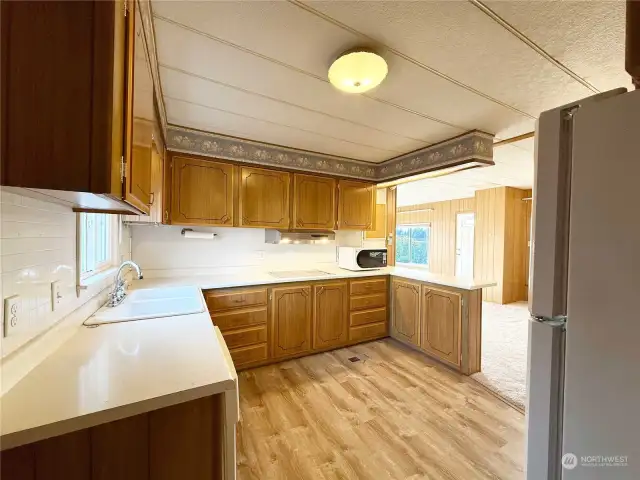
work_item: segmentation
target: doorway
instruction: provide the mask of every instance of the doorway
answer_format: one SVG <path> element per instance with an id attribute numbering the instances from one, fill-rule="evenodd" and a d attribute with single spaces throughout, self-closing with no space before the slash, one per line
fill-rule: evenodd
<path id="1" fill-rule="evenodd" d="M 455 272 L 456 276 L 472 278 L 474 273 L 474 243 L 475 221 L 475 213 L 471 212 L 465 213 L 458 213 L 456 219 L 456 249 Z"/>

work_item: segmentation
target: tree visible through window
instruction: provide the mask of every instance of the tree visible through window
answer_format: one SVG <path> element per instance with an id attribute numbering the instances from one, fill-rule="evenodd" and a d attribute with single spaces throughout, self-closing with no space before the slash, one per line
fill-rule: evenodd
<path id="1" fill-rule="evenodd" d="M 429 267 L 430 225 L 398 225 L 396 231 L 396 264 L 408 264 Z"/>
<path id="2" fill-rule="evenodd" d="M 83 277 L 90 276 L 107 268 L 112 265 L 112 255 L 111 234 L 110 230 L 111 222 L 111 216 L 106 214 L 85 213 L 81 213 L 78 218 L 80 229 L 80 272 Z"/>

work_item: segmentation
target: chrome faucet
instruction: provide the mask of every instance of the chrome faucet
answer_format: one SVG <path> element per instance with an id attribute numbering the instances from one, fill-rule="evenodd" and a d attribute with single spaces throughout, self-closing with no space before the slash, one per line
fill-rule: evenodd
<path id="1" fill-rule="evenodd" d="M 140 268 L 134 261 L 124 261 L 119 268 L 115 278 L 115 282 L 113 290 L 109 293 L 107 305 L 109 307 L 115 307 L 122 303 L 126 296 L 125 283 L 124 279 L 121 278 L 121 274 L 124 268 L 128 266 L 134 269 L 136 272 L 138 280 L 143 278 L 143 276 Z"/>

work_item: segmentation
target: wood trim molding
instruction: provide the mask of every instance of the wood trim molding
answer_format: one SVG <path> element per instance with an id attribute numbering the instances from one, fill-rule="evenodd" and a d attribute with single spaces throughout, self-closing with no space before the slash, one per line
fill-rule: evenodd
<path id="1" fill-rule="evenodd" d="M 138 6 L 137 10 L 143 25 L 143 30 L 150 58 L 151 71 L 155 94 L 155 100 L 159 115 L 162 132 L 166 141 L 168 133 L 168 126 L 166 110 L 159 72 L 159 66 L 155 36 L 155 31 L 154 27 L 151 0 L 137 0 Z"/>
<path id="2" fill-rule="evenodd" d="M 476 166 L 493 166 L 493 136 L 479 131 L 473 131 L 425 148 L 390 159 L 378 164 L 297 149 L 170 125 L 167 132 L 167 148 L 176 152 L 207 156 L 246 163 L 363 180 L 374 182 L 379 182 L 465 164 L 476 164 Z"/>

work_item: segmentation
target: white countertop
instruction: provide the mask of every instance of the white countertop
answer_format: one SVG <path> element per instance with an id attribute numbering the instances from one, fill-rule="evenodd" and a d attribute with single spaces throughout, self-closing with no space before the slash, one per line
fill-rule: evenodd
<path id="1" fill-rule="evenodd" d="M 427 271 L 418 269 L 398 267 L 388 267 L 376 270 L 358 271 L 353 271 L 342 269 L 333 264 L 318 264 L 314 268 L 332 275 L 307 276 L 303 278 L 297 277 L 277 277 L 270 275 L 268 270 L 260 269 L 248 269 L 239 273 L 203 275 L 182 275 L 152 278 L 134 282 L 134 288 L 148 288 L 164 286 L 179 286 L 190 285 L 197 286 L 203 290 L 236 287 L 322 280 L 388 275 L 467 290 L 475 290 L 496 285 L 496 282 L 474 280 L 474 279 L 433 274 Z M 295 270 L 292 266 L 286 270 Z"/>
<path id="2" fill-rule="evenodd" d="M 90 327 L 81 327 L 75 335 L 32 371 L 1 398 L 1 450 L 51 437 L 237 388 L 237 379 L 225 346 L 212 324 L 208 311 L 200 314 L 152 319 Z"/>
<path id="3" fill-rule="evenodd" d="M 237 389 L 237 377 L 222 337 L 205 309 L 203 313 L 109 324 L 93 327 L 82 326 L 75 335 L 27 375 L 1 398 L 0 449 L 6 449 L 206 396 Z M 274 277 L 267 270 L 253 269 L 231 274 L 174 276 L 136 281 L 131 285 L 135 289 L 174 286 L 196 286 L 204 290 L 243 286 L 388 275 L 462 289 L 474 290 L 495 285 L 495 283 L 432 274 L 418 269 L 394 267 L 368 271 L 351 271 L 338 268 L 335 264 L 321 264 L 314 268 L 330 274 L 307 277 Z"/>

